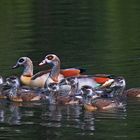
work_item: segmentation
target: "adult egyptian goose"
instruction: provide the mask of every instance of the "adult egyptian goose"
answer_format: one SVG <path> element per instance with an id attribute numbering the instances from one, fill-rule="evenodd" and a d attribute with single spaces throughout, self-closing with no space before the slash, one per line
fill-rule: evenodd
<path id="1" fill-rule="evenodd" d="M 33 87 L 44 87 L 44 84 L 47 78 L 48 72 L 45 71 L 37 73 L 38 74 L 33 75 L 33 64 L 30 58 L 28 57 L 21 57 L 17 60 L 16 65 L 13 66 L 13 69 L 17 68 L 21 66 L 25 68 L 24 69 L 22 75 L 20 77 L 21 82 L 25 85 Z"/>
<path id="2" fill-rule="evenodd" d="M 59 83 L 64 77 L 64 75 L 60 73 L 60 59 L 54 54 L 48 54 L 45 58 L 40 64 L 39 62 L 39 66 L 46 64 L 50 64 L 48 65 L 52 66 L 51 71 L 46 74 L 48 74 L 47 77 L 45 84 L 45 86 L 46 88 L 48 84 L 51 83 Z"/>
<path id="3" fill-rule="evenodd" d="M 25 67 L 24 68 L 22 75 L 20 77 L 21 82 L 25 85 L 33 87 L 44 87 L 46 81 L 51 70 L 42 71 L 35 74 L 33 74 L 33 64 L 30 58 L 28 57 L 20 57 L 17 61 L 15 65 L 12 68 L 14 69 L 23 66 L 21 67 Z M 67 69 L 61 69 L 60 72 L 65 77 L 74 76 L 79 75 L 85 71 L 84 69 L 73 68 L 69 68 Z"/>

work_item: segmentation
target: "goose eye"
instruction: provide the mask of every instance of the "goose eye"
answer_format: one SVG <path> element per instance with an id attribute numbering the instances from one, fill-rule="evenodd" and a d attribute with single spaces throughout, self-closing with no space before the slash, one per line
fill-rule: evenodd
<path id="1" fill-rule="evenodd" d="M 47 56 L 47 58 L 48 60 L 52 60 L 53 58 L 52 54 L 51 56 Z"/>
<path id="2" fill-rule="evenodd" d="M 19 63 L 22 63 L 24 60 L 22 57 L 19 61 Z"/>

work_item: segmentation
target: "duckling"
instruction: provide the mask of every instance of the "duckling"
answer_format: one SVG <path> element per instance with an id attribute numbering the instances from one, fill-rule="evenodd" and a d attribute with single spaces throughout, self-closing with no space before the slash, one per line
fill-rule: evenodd
<path id="1" fill-rule="evenodd" d="M 107 98 L 103 98 L 97 95 L 94 91 L 92 87 L 88 86 L 83 86 L 81 90 L 82 90 L 84 97 L 84 107 L 85 109 L 90 111 L 94 111 L 98 109 L 101 110 L 105 110 L 118 108 L 123 107 L 122 101 L 121 103 L 119 100 L 115 99 Z"/>
<path id="2" fill-rule="evenodd" d="M 59 94 L 59 87 L 58 83 L 49 83 L 46 89 L 45 90 L 47 100 L 49 104 L 56 104 L 56 99 Z"/>
<path id="3" fill-rule="evenodd" d="M 57 96 L 60 96 L 60 92 L 58 91 L 60 91 L 58 83 L 49 83 L 47 86 L 47 88 L 45 88 L 45 92 L 47 96 L 46 95 L 47 101 L 50 105 L 51 104 L 57 104 Z"/>
<path id="4" fill-rule="evenodd" d="M 30 89 L 32 88 L 26 87 L 20 87 L 19 83 L 20 84 L 18 77 L 14 76 L 10 77 L 9 76 L 6 80 L 7 85 L 11 86 L 10 87 L 10 88 L 7 94 L 7 98 L 11 101 L 18 102 L 23 102 L 38 101 L 46 98 L 46 95 L 39 93 L 38 93 L 34 90 Z"/>
<path id="5" fill-rule="evenodd" d="M 2 99 L 7 99 L 7 94 L 9 93 L 11 86 L 11 84 L 10 86 L 7 80 L 9 78 L 6 78 L 6 82 L 5 82 L 1 85 L 1 89 L 0 94 L 1 92 L 0 97 Z M 19 84 L 17 80 L 16 82 L 17 86 Z M 10 77 L 13 78 L 13 76 L 11 77 L 10 75 L 9 79 Z"/>
<path id="6" fill-rule="evenodd" d="M 115 78 L 114 79 L 114 80 L 111 84 L 111 85 L 104 87 L 103 86 L 99 87 L 98 87 L 94 89 L 97 94 L 100 95 L 101 95 L 101 97 L 113 98 L 114 97 L 119 97 L 123 96 L 123 92 L 125 88 L 126 84 L 124 77 L 119 76 Z"/>
<path id="7" fill-rule="evenodd" d="M 110 92 L 111 97 L 121 97 L 125 95 L 123 93 L 126 87 L 126 85 L 125 78 L 121 76 L 119 76 L 115 78 L 113 83 L 111 84 L 109 88 L 113 91 Z"/>
<path id="8" fill-rule="evenodd" d="M 74 94 L 78 92 L 78 78 L 76 77 L 67 77 L 69 78 L 65 78 L 61 80 L 59 84 L 60 90 L 62 92 L 67 93 L 67 95 L 72 96 L 76 95 Z"/>
<path id="9" fill-rule="evenodd" d="M 49 83 L 47 87 L 49 93 L 47 97 L 48 97 L 50 105 L 51 104 L 64 104 L 62 105 L 71 104 L 77 104 L 79 103 L 79 99 L 74 96 L 69 95 L 69 90 L 63 90 L 61 86 L 62 85 L 60 85 L 57 83 Z"/>
<path id="10" fill-rule="evenodd" d="M 81 93 L 82 97 L 82 102 L 85 109 L 89 111 L 93 111 L 97 110 L 97 107 L 91 104 L 91 102 L 92 98 L 90 97 L 94 97 L 93 96 L 98 98 L 99 96 L 95 93 L 94 92 L 92 87 L 87 85 L 84 86 L 83 85 L 79 91 Z"/>
<path id="11" fill-rule="evenodd" d="M 124 95 L 126 95 L 128 97 L 140 97 L 140 88 L 132 88 L 128 89 L 124 91 Z"/>
<path id="12" fill-rule="evenodd" d="M 2 76 L 0 76 L 0 99 L 7 99 L 7 94 L 9 91 L 10 87 L 11 86 L 7 85 Z"/>
<path id="13" fill-rule="evenodd" d="M 103 98 L 99 97 L 101 98 L 96 98 L 92 97 L 92 105 L 96 106 L 98 109 L 103 110 L 113 109 L 122 108 L 124 107 L 123 103 L 118 100 L 114 98 L 115 99 L 111 98 L 113 99 L 109 98 Z"/>
<path id="14" fill-rule="evenodd" d="M 6 78 L 6 84 L 10 86 L 12 86 L 12 84 L 10 83 L 14 82 L 15 84 L 15 86 L 19 88 L 20 86 L 20 81 L 18 77 L 13 75 Z"/>

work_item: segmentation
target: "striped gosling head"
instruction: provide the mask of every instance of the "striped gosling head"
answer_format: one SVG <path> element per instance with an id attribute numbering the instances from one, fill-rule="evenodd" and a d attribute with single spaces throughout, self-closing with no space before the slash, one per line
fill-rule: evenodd
<path id="1" fill-rule="evenodd" d="M 76 77 L 70 77 L 62 79 L 60 83 L 58 84 L 63 85 L 67 85 L 74 86 L 78 85 L 78 78 Z"/>
<path id="2" fill-rule="evenodd" d="M 6 84 L 12 87 L 17 87 L 17 89 L 20 85 L 20 81 L 18 77 L 16 76 L 11 76 L 7 78 L 6 79 Z"/>
<path id="3" fill-rule="evenodd" d="M 48 91 L 51 92 L 58 92 L 59 90 L 59 85 L 56 83 L 49 83 L 47 86 Z"/>
<path id="4" fill-rule="evenodd" d="M 81 93 L 84 98 L 89 98 L 93 99 L 99 97 L 92 87 L 87 85 L 83 86 L 82 86 L 80 90 Z"/>
<path id="5" fill-rule="evenodd" d="M 112 87 L 120 87 L 125 88 L 126 84 L 124 77 L 117 77 L 117 79 L 116 77 L 114 81 L 111 86 Z"/>

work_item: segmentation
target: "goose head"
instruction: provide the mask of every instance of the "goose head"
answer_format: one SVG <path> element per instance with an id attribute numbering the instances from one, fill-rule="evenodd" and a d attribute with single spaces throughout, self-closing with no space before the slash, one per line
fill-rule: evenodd
<path id="1" fill-rule="evenodd" d="M 118 77 L 117 77 L 112 84 L 111 87 L 120 87 L 125 88 L 126 84 L 124 77 L 120 77 L 122 76 Z"/>
<path id="2" fill-rule="evenodd" d="M 48 91 L 51 92 L 58 92 L 59 90 L 59 85 L 56 83 L 49 83 L 47 87 Z"/>
<path id="3" fill-rule="evenodd" d="M 30 58 L 28 57 L 21 57 L 17 60 L 16 64 L 12 67 L 14 69 L 20 67 L 24 67 L 24 70 L 23 75 L 32 76 L 33 74 L 33 64 Z"/>
<path id="4" fill-rule="evenodd" d="M 48 64 L 51 66 L 61 65 L 60 64 L 60 59 L 58 58 L 59 57 L 54 54 L 49 54 L 41 61 L 43 62 L 40 62 L 39 66 L 43 65 Z"/>
<path id="5" fill-rule="evenodd" d="M 52 68 L 50 72 L 50 76 L 49 74 L 50 77 L 53 81 L 54 82 L 58 83 L 60 80 L 60 78 L 61 80 L 64 76 L 60 74 L 60 59 L 54 54 L 49 54 L 43 59 L 45 60 L 41 60 L 43 61 L 39 64 L 39 66 L 47 64 L 49 64 Z"/>

